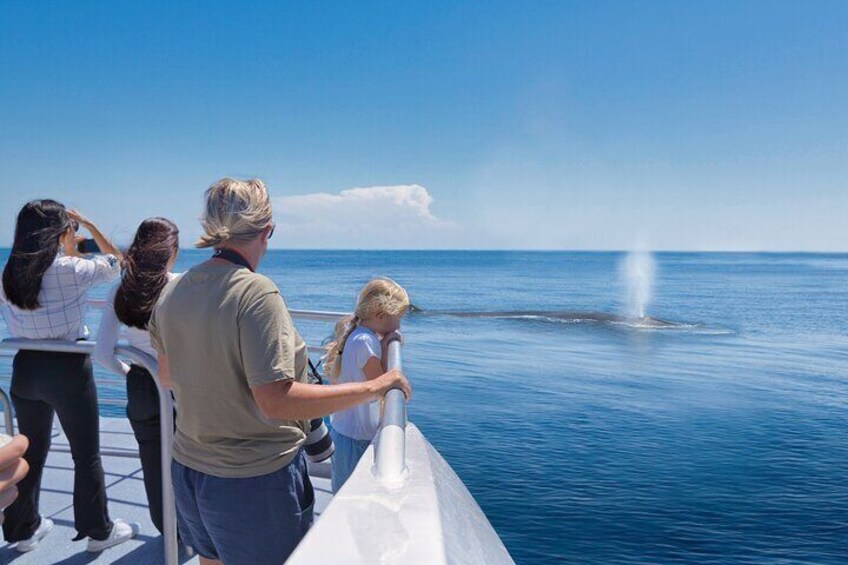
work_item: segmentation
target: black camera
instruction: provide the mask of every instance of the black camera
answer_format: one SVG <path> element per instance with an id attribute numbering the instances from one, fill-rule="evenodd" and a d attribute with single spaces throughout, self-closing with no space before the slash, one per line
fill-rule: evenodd
<path id="1" fill-rule="evenodd" d="M 94 239 L 84 239 L 77 244 L 77 249 L 80 253 L 85 254 L 100 253 L 100 249 L 98 245 Z"/>
<path id="2" fill-rule="evenodd" d="M 315 418 L 310 421 L 310 431 L 307 436 L 305 444 L 305 450 L 308 460 L 314 463 L 324 461 L 330 457 L 334 451 L 334 444 L 327 428 L 322 418 Z"/>

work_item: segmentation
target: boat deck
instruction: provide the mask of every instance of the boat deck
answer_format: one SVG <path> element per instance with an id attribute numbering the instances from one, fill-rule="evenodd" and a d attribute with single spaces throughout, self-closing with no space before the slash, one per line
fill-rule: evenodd
<path id="1" fill-rule="evenodd" d="M 131 565 L 164 563 L 164 542 L 149 517 L 140 461 L 137 456 L 137 445 L 129 422 L 121 418 L 101 418 L 101 445 L 106 480 L 109 512 L 112 518 L 122 518 L 140 524 L 140 532 L 136 538 L 98 554 L 86 552 L 86 540 L 75 542 L 71 541 L 76 534 L 73 524 L 73 464 L 66 439 L 57 421 L 54 425 L 53 442 L 43 475 L 40 502 L 41 513 L 55 522 L 54 530 L 44 538 L 34 550 L 28 553 L 18 553 L 11 544 L 0 545 L 0 564 L 31 565 L 43 565 L 48 563 L 68 565 L 88 563 L 117 563 Z M 316 494 L 316 518 L 322 513 L 332 498 L 327 464 L 310 466 L 310 474 Z M 199 559 L 180 552 L 180 563 L 199 563 Z"/>

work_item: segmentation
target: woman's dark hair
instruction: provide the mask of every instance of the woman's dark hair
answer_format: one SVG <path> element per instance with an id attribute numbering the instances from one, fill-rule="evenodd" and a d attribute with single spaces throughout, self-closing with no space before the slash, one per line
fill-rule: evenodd
<path id="1" fill-rule="evenodd" d="M 72 226 L 64 205 L 53 200 L 43 199 L 31 201 L 24 205 L 18 214 L 12 248 L 9 259 L 4 269 L 2 279 L 3 289 L 9 302 L 24 310 L 35 310 L 40 306 L 38 299 L 44 274 L 55 259 L 59 250 L 61 235 Z"/>
<path id="2" fill-rule="evenodd" d="M 139 227 L 132 243 L 124 256 L 124 271 L 121 282 L 116 292 L 114 305 L 117 318 L 125 325 L 146 330 L 153 309 L 162 290 L 168 281 L 168 264 L 172 256 L 179 247 L 178 228 L 171 220 L 156 217 L 144 220 Z"/>

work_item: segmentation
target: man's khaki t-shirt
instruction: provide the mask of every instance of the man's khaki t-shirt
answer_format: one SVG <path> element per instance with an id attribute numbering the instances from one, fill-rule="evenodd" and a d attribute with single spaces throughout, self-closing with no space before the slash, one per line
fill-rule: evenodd
<path id="1" fill-rule="evenodd" d="M 178 412 L 173 451 L 174 459 L 185 466 L 210 475 L 237 478 L 259 476 L 273 472 L 290 463 L 305 440 L 308 421 L 272 421 L 263 416 L 252 395 L 250 388 L 278 381 L 292 380 L 307 383 L 307 346 L 296 331 L 277 286 L 267 277 L 228 263 L 207 262 L 193 268 L 167 285 L 160 296 L 149 323 L 151 342 L 156 350 L 167 356 L 173 390 Z"/>

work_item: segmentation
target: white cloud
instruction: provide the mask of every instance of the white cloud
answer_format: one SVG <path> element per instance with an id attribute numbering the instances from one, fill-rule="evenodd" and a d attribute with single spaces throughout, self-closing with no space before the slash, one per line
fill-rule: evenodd
<path id="1" fill-rule="evenodd" d="M 454 223 L 437 218 L 430 209 L 433 199 L 426 188 L 419 185 L 396 185 L 346 189 L 336 194 L 318 193 L 274 198 L 274 211 L 279 230 L 286 240 L 280 242 L 284 247 L 383 248 L 415 248 L 443 246 L 456 227 Z"/>

